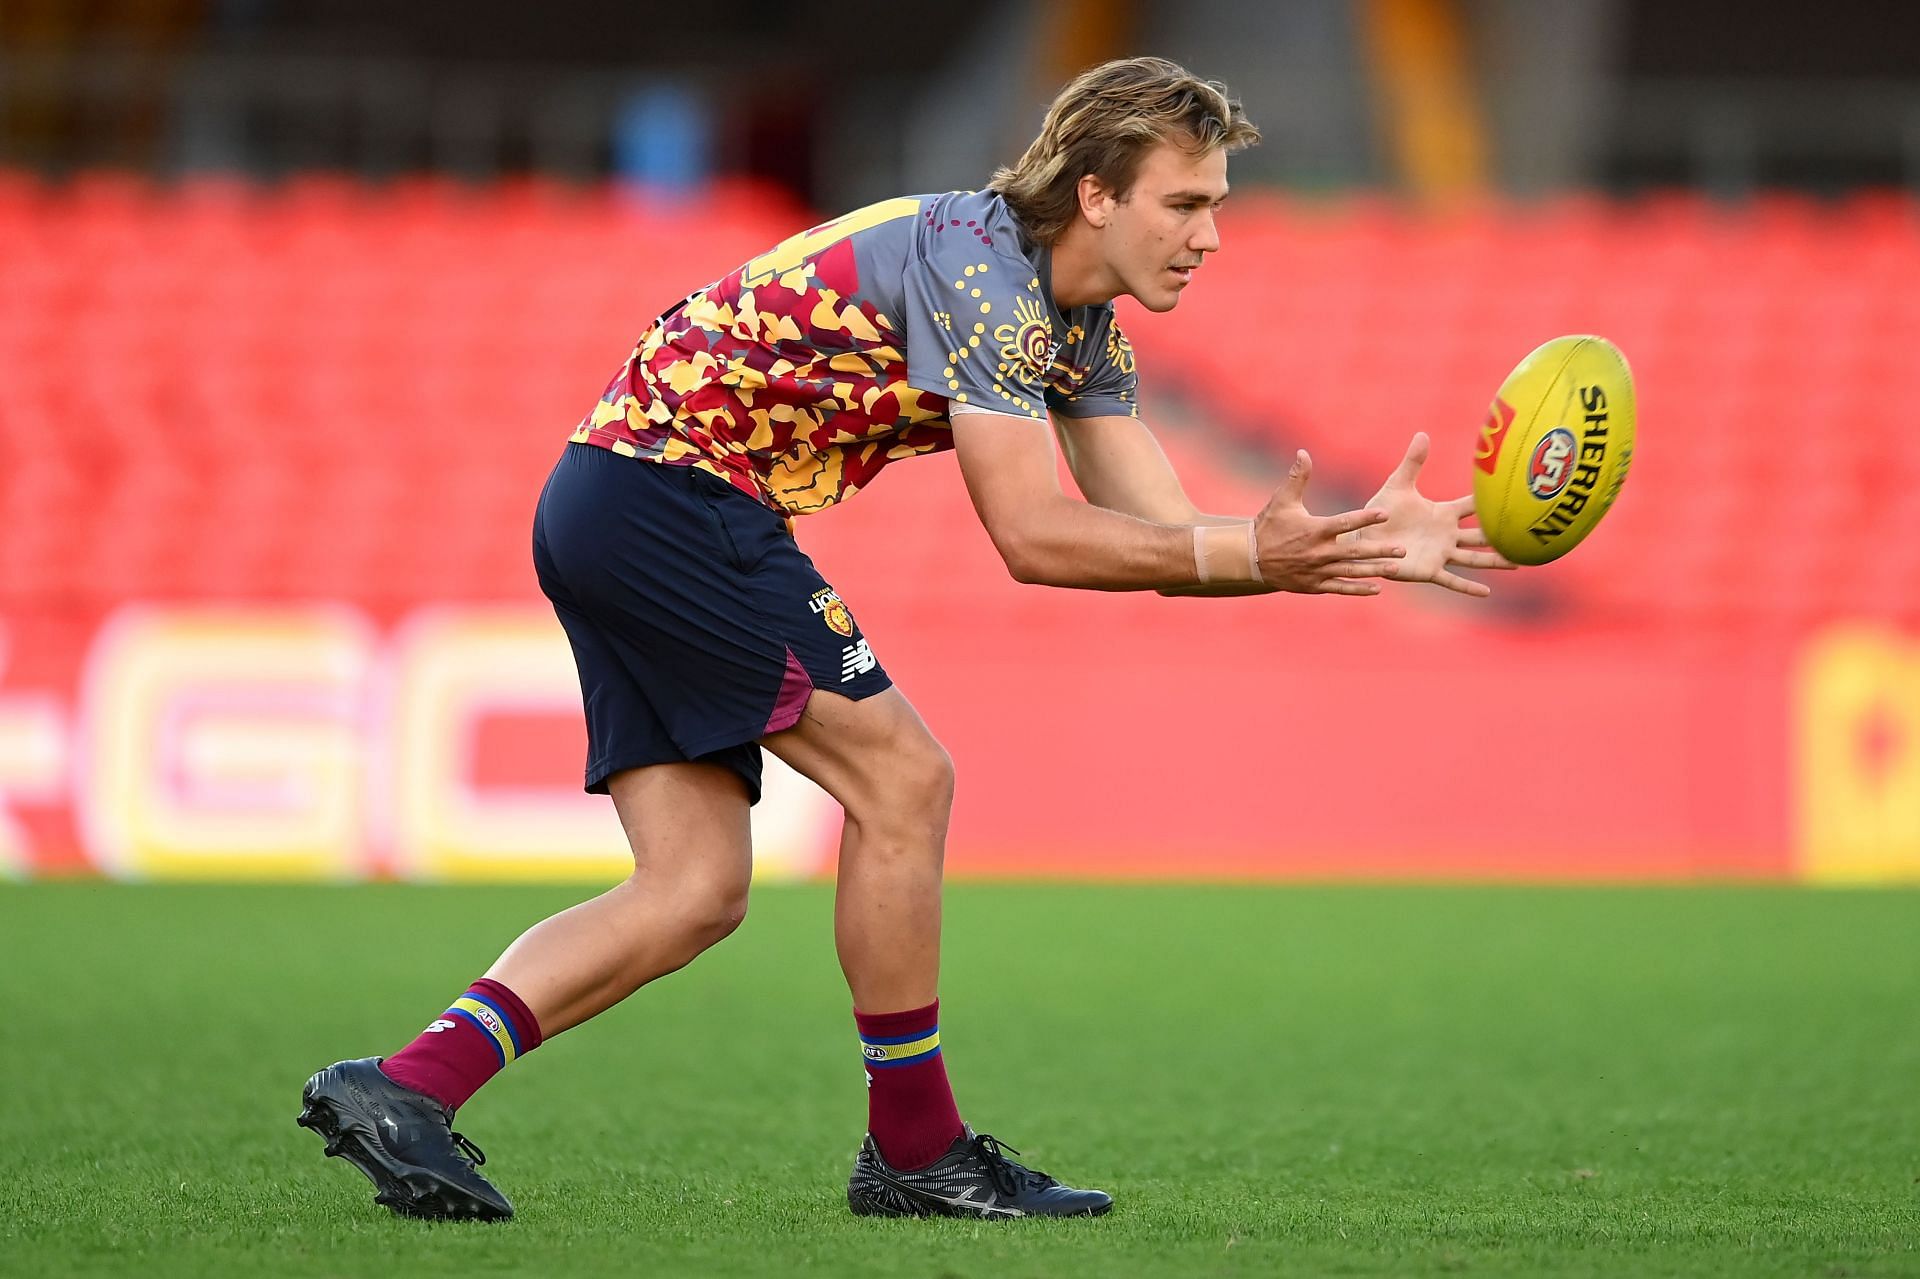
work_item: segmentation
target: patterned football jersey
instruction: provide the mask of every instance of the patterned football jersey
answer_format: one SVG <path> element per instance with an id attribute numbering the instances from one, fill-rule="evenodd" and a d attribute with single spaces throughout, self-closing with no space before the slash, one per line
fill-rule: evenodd
<path id="1" fill-rule="evenodd" d="M 1134 415 L 1137 385 L 1133 352 L 1108 303 L 1061 312 L 1050 297 L 1050 249 L 1027 238 L 1000 196 L 989 192 L 961 192 L 886 200 L 799 234 L 678 304 L 654 321 L 572 439 L 648 460 L 709 470 L 769 507 L 791 516 L 815 512 L 853 495 L 891 461 L 953 447 L 949 410 L 959 404 L 1043 421 L 1049 409 L 1071 416 Z"/>

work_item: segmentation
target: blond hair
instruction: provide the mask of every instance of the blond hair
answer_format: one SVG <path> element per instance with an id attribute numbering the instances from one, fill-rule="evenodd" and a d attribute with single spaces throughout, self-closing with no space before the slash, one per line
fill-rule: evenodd
<path id="1" fill-rule="evenodd" d="M 987 186 L 1002 195 L 1027 231 L 1043 244 L 1055 243 L 1078 213 L 1078 182 L 1088 174 L 1122 199 L 1129 193 L 1143 155 L 1156 144 L 1171 143 L 1201 156 L 1219 147 L 1234 151 L 1257 142 L 1261 134 L 1223 84 L 1198 78 L 1170 60 L 1153 56 L 1110 61 L 1085 71 L 1065 86 L 1050 105 L 1040 132 L 1015 165 L 997 170 Z"/>

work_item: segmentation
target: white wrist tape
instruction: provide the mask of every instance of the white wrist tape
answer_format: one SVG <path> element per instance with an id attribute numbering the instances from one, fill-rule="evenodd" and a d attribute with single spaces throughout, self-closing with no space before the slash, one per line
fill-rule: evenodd
<path id="1" fill-rule="evenodd" d="M 1223 525 L 1195 525 L 1194 530 L 1194 547 L 1196 574 L 1200 584 L 1248 582 L 1260 581 L 1254 525 L 1250 522 Z"/>

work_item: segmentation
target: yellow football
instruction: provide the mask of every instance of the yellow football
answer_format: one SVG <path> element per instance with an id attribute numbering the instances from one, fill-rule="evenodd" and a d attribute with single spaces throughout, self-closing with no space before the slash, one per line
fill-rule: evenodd
<path id="1" fill-rule="evenodd" d="M 1552 339 L 1527 355 L 1499 387 L 1481 431 L 1474 458 L 1473 488 L 1478 519 L 1493 547 L 1515 564 L 1538 565 L 1557 559 L 1581 543 L 1615 501 L 1628 474 L 1635 444 L 1636 408 L 1632 375 L 1623 354 L 1604 337 L 1575 335 Z"/>

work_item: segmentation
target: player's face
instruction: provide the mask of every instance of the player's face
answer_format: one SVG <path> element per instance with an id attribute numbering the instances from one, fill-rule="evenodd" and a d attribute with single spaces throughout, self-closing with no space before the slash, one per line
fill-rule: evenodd
<path id="1" fill-rule="evenodd" d="M 1214 218 L 1228 191 L 1226 151 L 1217 148 L 1197 157 L 1179 146 L 1162 143 L 1144 156 L 1128 197 L 1109 205 L 1109 219 L 1101 241 L 1108 269 L 1123 283 L 1121 290 L 1155 313 L 1173 309 L 1205 256 L 1221 246 Z"/>

